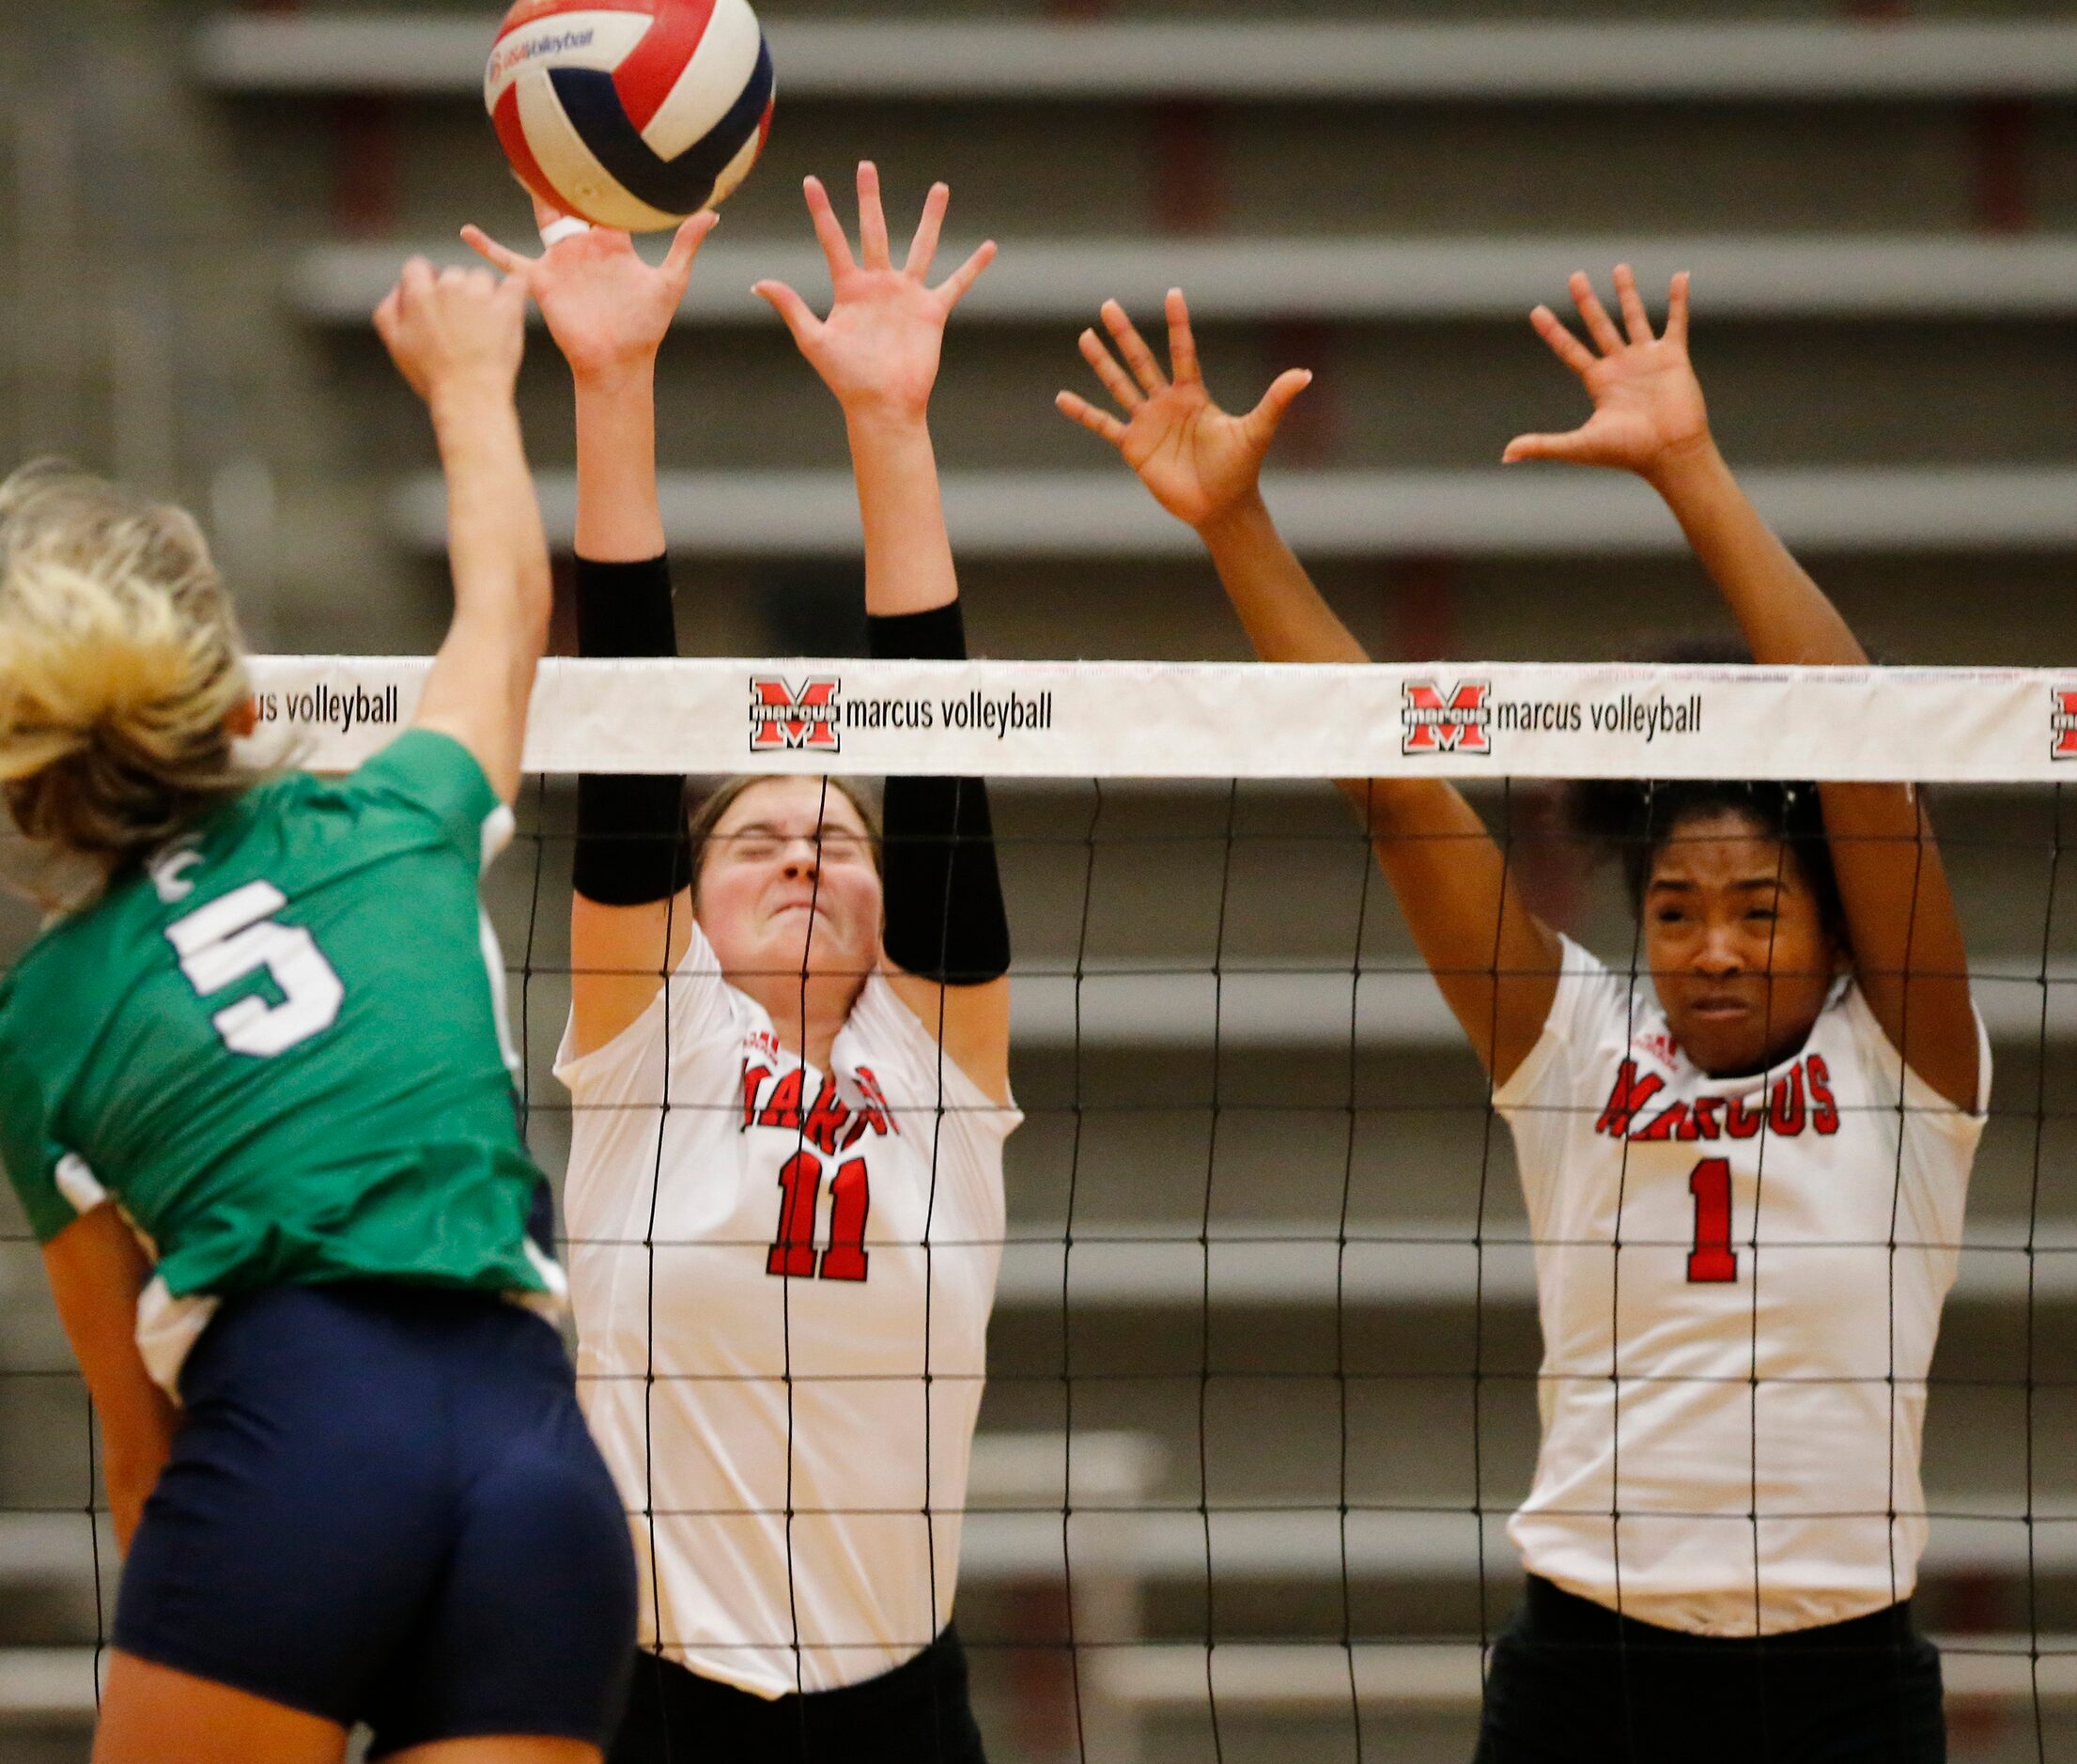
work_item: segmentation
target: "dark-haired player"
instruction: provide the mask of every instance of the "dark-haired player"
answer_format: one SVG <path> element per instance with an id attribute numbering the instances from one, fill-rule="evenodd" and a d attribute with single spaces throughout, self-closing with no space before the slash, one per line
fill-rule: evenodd
<path id="1" fill-rule="evenodd" d="M 1914 1764 L 1945 1756 L 1939 1658 L 1913 1627 L 1909 1602 L 1928 1528 L 1919 1466 L 1927 1371 L 1956 1263 L 1969 1172 L 1987 1108 L 1990 1065 L 1951 894 L 1921 806 L 1909 785 L 1692 783 L 1589 793 L 1592 824 L 1627 856 L 1649 986 L 1605 967 L 1529 913 L 1476 812 L 1445 781 L 1386 780 L 1346 785 L 1439 986 L 1488 1071 L 1514 1137 L 1538 1253 L 1544 1434 L 1532 1493 L 1511 1525 L 1530 1575 L 1526 1602 L 1494 1650 L 1479 1758 L 1485 1764 L 1726 1759 Z M 1574 433 L 1516 440 L 1509 460 L 1548 458 L 1635 471 L 1666 499 L 1761 663 L 1860 665 L 1866 655 L 1833 606 L 1759 519 L 1715 449 L 1687 351 L 1687 280 L 1675 280 L 1666 333 L 1654 336 L 1629 270 L 1618 270 L 1621 331 L 1580 275 L 1572 289 L 1594 348 L 1539 307 L 1534 325 L 1593 396 L 1593 417 Z M 1172 382 L 1115 304 L 1104 312 L 1124 366 L 1091 331 L 1082 351 L 1123 408 L 1123 420 L 1062 394 L 1062 410 L 1117 445 L 1164 506 L 1200 531 L 1259 654 L 1268 661 L 1361 662 L 1365 655 L 1279 537 L 1257 487 L 1263 455 L 1306 376 L 1285 375 L 1251 416 L 1232 419 L 1209 401 L 1181 294 L 1170 295 Z"/>

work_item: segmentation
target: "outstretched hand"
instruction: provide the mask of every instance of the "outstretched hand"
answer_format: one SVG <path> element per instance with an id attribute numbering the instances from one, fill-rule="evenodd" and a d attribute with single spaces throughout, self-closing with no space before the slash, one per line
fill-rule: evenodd
<path id="1" fill-rule="evenodd" d="M 532 259 L 497 242 L 473 225 L 463 228 L 462 239 L 473 250 L 524 286 L 539 307 L 551 334 L 578 379 L 592 379 L 647 365 L 661 345 L 683 301 L 698 252 L 719 221 L 710 209 L 690 218 L 678 230 L 661 265 L 653 268 L 636 253 L 629 234 L 597 226 L 572 232 Z M 566 218 L 535 199 L 536 219 L 545 226 Z"/>
<path id="2" fill-rule="evenodd" d="M 1205 386 L 1186 298 L 1179 288 L 1167 296 L 1171 379 L 1117 302 L 1105 302 L 1101 316 L 1116 345 L 1117 356 L 1093 328 L 1081 333 L 1080 351 L 1125 414 L 1124 420 L 1071 392 L 1061 392 L 1056 402 L 1062 413 L 1114 444 L 1165 510 L 1199 531 L 1217 521 L 1256 492 L 1265 455 L 1290 406 L 1313 380 L 1310 370 L 1290 370 L 1278 379 L 1253 411 L 1236 418 L 1217 406 Z"/>
<path id="3" fill-rule="evenodd" d="M 783 282 L 761 281 L 752 291 L 777 310 L 800 349 L 851 418 L 880 415 L 914 421 L 925 414 L 940 364 L 943 333 L 951 314 L 997 255 L 994 241 L 984 243 L 943 283 L 934 288 L 928 284 L 951 195 L 947 184 L 933 185 L 904 268 L 893 267 L 877 169 L 870 161 L 859 166 L 860 255 L 854 258 L 847 234 L 818 178 L 805 179 L 805 197 L 832 277 L 833 303 L 828 318 L 818 318 L 802 297 Z"/>
<path id="4" fill-rule="evenodd" d="M 1504 456 L 1506 463 L 1542 458 L 1626 470 L 1649 478 L 1686 454 L 1710 442 L 1707 405 L 1688 353 L 1689 276 L 1684 271 L 1672 279 L 1665 332 L 1655 336 L 1629 265 L 1615 270 L 1615 282 L 1626 331 L 1619 331 L 1584 271 L 1573 274 L 1569 288 L 1595 348 L 1588 348 L 1545 305 L 1535 308 L 1530 322 L 1557 356 L 1580 378 L 1594 403 L 1593 414 L 1584 426 L 1568 433 L 1523 435 L 1511 442 Z"/>

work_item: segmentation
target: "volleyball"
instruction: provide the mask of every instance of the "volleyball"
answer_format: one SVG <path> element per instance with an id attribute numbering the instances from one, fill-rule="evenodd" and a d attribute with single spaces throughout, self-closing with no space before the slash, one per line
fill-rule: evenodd
<path id="1" fill-rule="evenodd" d="M 747 178 L 768 134 L 774 101 L 774 70 L 761 26 L 747 0 L 519 0 L 502 23 L 487 70 L 484 96 L 501 144 L 518 178 L 535 195 L 597 224 L 638 232 L 666 229 L 723 200 Z"/>

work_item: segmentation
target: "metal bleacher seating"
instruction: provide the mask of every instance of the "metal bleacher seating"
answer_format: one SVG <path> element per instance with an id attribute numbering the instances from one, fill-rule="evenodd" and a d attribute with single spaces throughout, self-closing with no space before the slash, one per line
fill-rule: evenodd
<path id="1" fill-rule="evenodd" d="M 1293 545 L 1315 559 L 1373 559 L 1411 550 L 1470 558 L 1684 557 L 1680 529 L 1646 487 L 1626 479 L 1512 475 L 1498 467 L 1447 471 L 1314 471 L 1294 475 L 1278 487 L 1279 521 Z M 1744 474 L 1748 488 L 1787 543 L 1804 549 L 1876 554 L 2055 550 L 2077 542 L 2077 470 L 2069 467 L 1931 467 L 1764 469 Z M 945 472 L 947 518 L 962 555 L 970 560 L 1144 560 L 1196 556 L 1194 537 L 1158 512 L 1136 483 L 1115 472 Z M 855 488 L 845 471 L 668 472 L 661 482 L 666 528 L 674 550 L 751 556 L 849 558 L 857 552 Z M 444 489 L 429 472 L 402 482 L 389 501 L 391 531 L 401 543 L 430 555 L 444 549 Z M 551 541 L 567 547 L 575 531 L 575 474 L 548 471 L 538 483 Z"/>
<path id="2" fill-rule="evenodd" d="M 1590 22 L 1351 22 L 1297 17 L 1278 23 L 1225 19 L 1080 23 L 920 19 L 871 22 L 812 18 L 783 21 L 788 98 L 1137 100 L 1176 96 L 1235 100 L 1296 98 L 1358 101 L 1674 100 L 1831 101 L 2066 95 L 2077 85 L 2077 32 L 2059 21 L 1864 25 L 1804 20 L 1680 23 L 1611 18 Z M 198 61 L 209 81 L 230 91 L 473 92 L 482 78 L 483 28 L 475 18 L 355 14 L 344 10 L 307 18 L 224 18 L 205 28 Z"/>

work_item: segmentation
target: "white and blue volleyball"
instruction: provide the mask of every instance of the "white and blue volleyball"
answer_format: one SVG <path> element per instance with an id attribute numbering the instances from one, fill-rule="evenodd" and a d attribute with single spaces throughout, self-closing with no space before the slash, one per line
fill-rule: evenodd
<path id="1" fill-rule="evenodd" d="M 597 224 L 636 232 L 666 229 L 725 199 L 747 178 L 769 132 L 775 95 L 773 66 L 762 28 L 747 0 L 519 0 L 503 22 L 486 74 L 486 101 L 505 154 L 522 183 L 546 201 Z"/>

